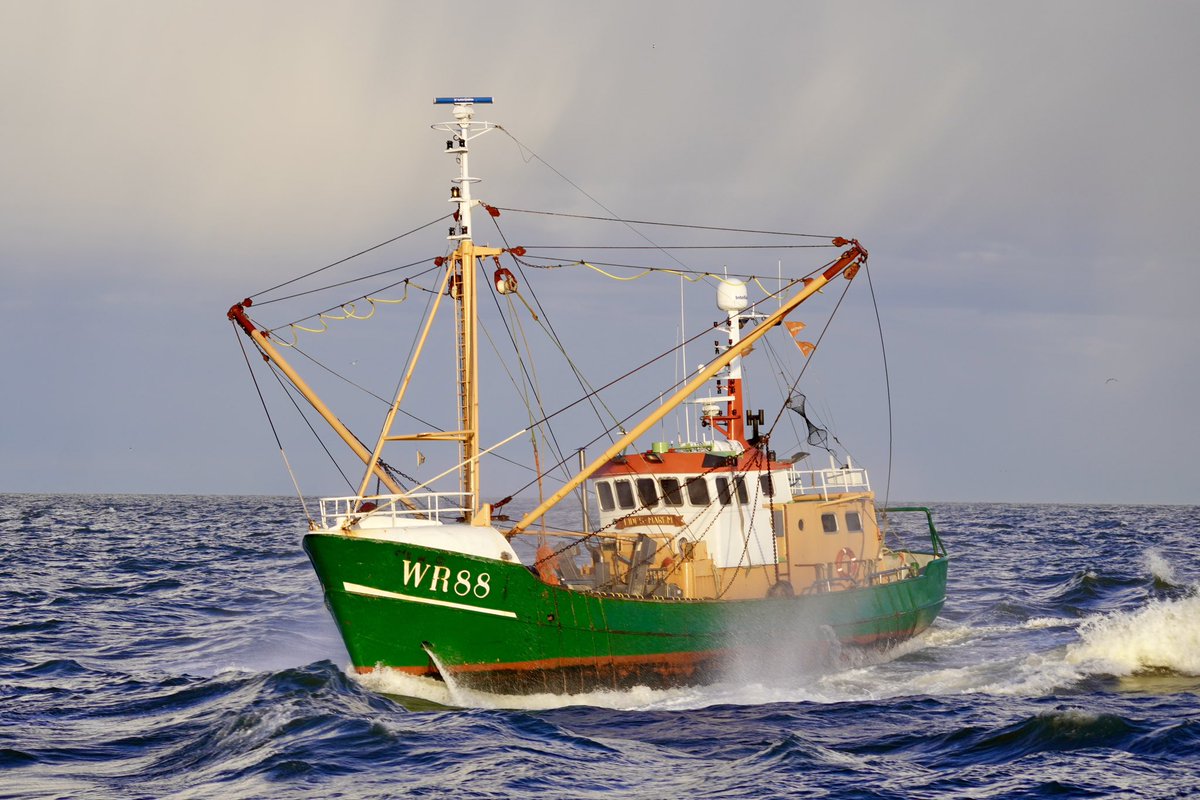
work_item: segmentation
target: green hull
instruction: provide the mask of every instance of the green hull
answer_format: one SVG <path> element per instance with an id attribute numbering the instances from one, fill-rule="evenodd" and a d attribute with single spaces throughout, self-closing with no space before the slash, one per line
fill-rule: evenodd
<path id="1" fill-rule="evenodd" d="M 734 665 L 795 665 L 797 653 L 817 657 L 840 645 L 884 645 L 904 640 L 927 628 L 942 610 L 948 565 L 945 557 L 932 560 L 920 575 L 890 584 L 794 597 L 730 601 L 689 601 L 594 594 L 544 584 L 523 565 L 430 548 L 331 533 L 306 534 L 303 544 L 323 585 L 327 602 L 356 669 L 364 673 L 383 666 L 419 675 L 450 678 L 460 686 L 498 693 L 577 693 L 634 686 L 666 687 L 719 681 Z"/>

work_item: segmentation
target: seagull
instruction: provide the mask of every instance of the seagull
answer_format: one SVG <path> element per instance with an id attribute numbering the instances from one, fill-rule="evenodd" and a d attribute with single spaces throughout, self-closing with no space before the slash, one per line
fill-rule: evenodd
<path id="1" fill-rule="evenodd" d="M 1105 384 L 1116 382 L 1120 382 L 1115 377 L 1111 377 L 1106 380 Z"/>

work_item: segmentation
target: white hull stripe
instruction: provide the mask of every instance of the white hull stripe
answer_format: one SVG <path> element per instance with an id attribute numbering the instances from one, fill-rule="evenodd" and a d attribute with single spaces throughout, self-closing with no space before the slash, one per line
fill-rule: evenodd
<path id="1" fill-rule="evenodd" d="M 487 608 L 430 598 L 402 594 L 348 582 L 343 582 L 344 590 L 349 593 L 360 595 L 402 600 L 469 611 L 511 618 L 516 618 L 517 614 L 510 611 Z"/>

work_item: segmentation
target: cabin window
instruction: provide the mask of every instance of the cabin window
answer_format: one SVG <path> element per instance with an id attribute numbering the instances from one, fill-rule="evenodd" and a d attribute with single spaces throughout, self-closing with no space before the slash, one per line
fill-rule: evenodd
<path id="1" fill-rule="evenodd" d="M 638 478 L 636 483 L 638 499 L 642 507 L 652 508 L 658 504 L 658 496 L 656 484 L 654 480 L 650 478 Z"/>
<path id="2" fill-rule="evenodd" d="M 797 531 L 804 531 L 804 519 L 799 517 L 796 521 L 797 525 Z"/>
<path id="3" fill-rule="evenodd" d="M 706 506 L 711 502 L 709 490 L 707 481 L 702 477 L 694 477 L 688 481 L 687 486 L 689 500 L 692 505 L 699 506 Z"/>
<path id="4" fill-rule="evenodd" d="M 831 513 L 826 513 L 821 515 L 822 526 L 825 533 L 836 533 L 838 530 L 837 518 L 835 514 Z"/>
<path id="5" fill-rule="evenodd" d="M 612 511 L 615 505 L 611 486 L 607 481 L 597 482 L 596 486 L 599 503 L 602 511 Z"/>
<path id="6" fill-rule="evenodd" d="M 771 474 L 769 473 L 761 475 L 760 480 L 761 487 L 763 494 L 767 497 L 774 497 L 774 488 Z"/>
<path id="7" fill-rule="evenodd" d="M 614 484 L 616 492 L 619 508 L 628 510 L 636 508 L 632 487 L 628 480 L 615 480 Z"/>
<path id="8" fill-rule="evenodd" d="M 860 514 L 857 512 L 847 512 L 845 515 L 847 531 L 856 532 L 862 531 L 862 527 Z"/>
<path id="9" fill-rule="evenodd" d="M 683 498 L 679 479 L 675 478 L 662 478 L 661 482 L 664 502 L 669 506 L 674 506 L 678 507 L 683 505 Z"/>
<path id="10" fill-rule="evenodd" d="M 717 486 L 718 496 L 722 505 L 729 505 L 732 499 L 732 492 L 729 480 L 722 476 L 716 478 Z M 746 486 L 742 476 L 738 476 L 733 479 L 733 485 L 736 489 L 738 502 L 741 504 L 748 504 L 749 500 Z"/>

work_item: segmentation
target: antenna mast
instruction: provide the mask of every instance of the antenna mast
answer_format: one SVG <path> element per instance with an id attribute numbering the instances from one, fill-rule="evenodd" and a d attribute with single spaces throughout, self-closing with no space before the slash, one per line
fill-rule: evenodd
<path id="1" fill-rule="evenodd" d="M 463 494 L 469 522 L 474 522 L 481 509 L 479 492 L 478 375 L 477 259 L 498 255 L 503 251 L 497 248 L 475 247 L 472 237 L 472 209 L 479 202 L 472 198 L 471 187 L 481 179 L 469 175 L 469 141 L 495 128 L 495 124 L 473 120 L 474 104 L 492 104 L 492 97 L 447 97 L 434 99 L 435 104 L 453 106 L 454 122 L 438 123 L 432 128 L 450 133 L 445 152 L 454 155 L 459 166 L 459 175 L 452 179 L 449 201 L 456 204 L 455 224 L 450 227 L 447 239 L 458 244 L 451 256 L 450 294 L 456 303 L 457 373 L 460 429 L 451 437 L 460 440 L 460 489 Z M 487 512 L 478 522 L 488 524 Z"/>

